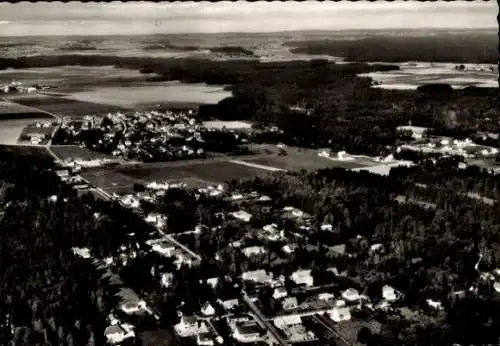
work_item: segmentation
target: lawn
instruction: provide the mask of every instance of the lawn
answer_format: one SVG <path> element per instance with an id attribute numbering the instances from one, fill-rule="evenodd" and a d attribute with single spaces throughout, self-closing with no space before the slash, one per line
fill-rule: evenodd
<path id="1" fill-rule="evenodd" d="M 61 159 L 63 160 L 71 158 L 74 159 L 90 160 L 97 159 L 115 159 L 114 157 L 101 153 L 97 152 L 75 145 L 55 145 L 51 147 L 52 151 Z"/>

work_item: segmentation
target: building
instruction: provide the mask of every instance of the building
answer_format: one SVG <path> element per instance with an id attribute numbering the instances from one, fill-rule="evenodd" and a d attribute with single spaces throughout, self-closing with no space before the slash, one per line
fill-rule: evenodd
<path id="1" fill-rule="evenodd" d="M 298 246 L 297 245 L 297 244 L 290 243 L 292 244 L 287 244 L 282 247 L 282 251 L 288 254 L 294 253 Z"/>
<path id="2" fill-rule="evenodd" d="M 339 322 L 346 321 L 351 319 L 351 315 L 350 310 L 348 307 L 338 307 L 336 306 L 331 310 L 329 314 L 331 319 L 335 322 Z"/>
<path id="3" fill-rule="evenodd" d="M 296 297 L 288 297 L 284 299 L 283 298 L 282 305 L 283 309 L 286 310 L 292 310 L 298 307 L 298 302 Z"/>
<path id="4" fill-rule="evenodd" d="M 222 301 L 221 304 L 223 305 L 224 309 L 228 311 L 233 309 L 234 308 L 239 305 L 239 300 L 235 298 L 236 299 L 230 299 Z"/>
<path id="5" fill-rule="evenodd" d="M 421 127 L 408 125 L 406 126 L 400 126 L 396 128 L 396 130 L 401 131 L 407 131 L 411 133 L 411 136 L 415 139 L 421 139 L 424 137 L 425 133 L 425 132 L 429 129 L 425 127 Z"/>
<path id="6" fill-rule="evenodd" d="M 197 336 L 197 345 L 204 346 L 212 346 L 215 344 L 212 335 L 208 332 L 202 332 L 204 333 L 199 333 Z"/>
<path id="7" fill-rule="evenodd" d="M 216 288 L 219 282 L 219 278 L 217 277 L 212 277 L 214 278 L 210 278 L 206 280 L 206 283 L 212 287 L 214 289 Z"/>
<path id="8" fill-rule="evenodd" d="M 211 316 L 215 314 L 215 310 L 213 306 L 208 302 L 207 302 L 202 306 L 201 310 L 202 314 L 206 316 Z"/>
<path id="9" fill-rule="evenodd" d="M 135 338 L 134 326 L 129 324 L 115 324 L 107 327 L 104 332 L 107 342 L 112 345 L 117 345 L 122 343 L 126 340 L 133 339 Z"/>
<path id="10" fill-rule="evenodd" d="M 266 249 L 264 247 L 260 246 L 253 246 L 245 248 L 242 250 L 245 256 L 249 258 L 250 257 L 261 254 L 265 254 L 266 253 Z"/>
<path id="11" fill-rule="evenodd" d="M 128 302 L 121 305 L 121 310 L 128 315 L 140 313 L 146 309 L 146 302 L 142 300 L 139 300 L 135 302 Z"/>
<path id="12" fill-rule="evenodd" d="M 293 314 L 291 315 L 285 315 L 277 317 L 273 321 L 276 327 L 283 329 L 289 326 L 296 325 L 301 325 L 302 323 L 301 317 L 298 315 Z"/>
<path id="13" fill-rule="evenodd" d="M 161 242 L 152 245 L 152 250 L 166 257 L 173 257 L 175 254 L 175 250 L 176 250 L 174 246 L 167 242 Z"/>
<path id="14" fill-rule="evenodd" d="M 173 281 L 174 277 L 175 276 L 171 273 L 163 273 L 161 276 L 161 285 L 166 288 L 170 287 Z"/>
<path id="15" fill-rule="evenodd" d="M 280 299 L 285 297 L 289 294 L 288 293 L 285 287 L 278 287 L 274 289 L 273 296 L 274 299 Z"/>
<path id="16" fill-rule="evenodd" d="M 265 270 L 261 269 L 260 270 L 250 271 L 242 273 L 242 279 L 246 281 L 251 281 L 259 283 L 264 283 L 269 282 L 273 280 L 272 274 L 268 274 Z"/>
<path id="17" fill-rule="evenodd" d="M 174 326 L 175 331 L 179 336 L 184 337 L 192 336 L 204 332 L 208 332 L 208 329 L 203 321 L 198 321 L 196 317 L 192 316 L 182 316 L 180 322 Z"/>
<path id="18" fill-rule="evenodd" d="M 350 289 L 345 290 L 342 294 L 343 299 L 348 302 L 353 303 L 351 302 L 356 302 L 361 298 L 359 294 L 359 291 L 353 288 L 348 288 Z"/>
<path id="19" fill-rule="evenodd" d="M 296 270 L 290 277 L 290 279 L 298 285 L 304 285 L 308 287 L 309 287 L 313 286 L 314 280 L 312 276 L 311 275 L 311 270 Z"/>
<path id="20" fill-rule="evenodd" d="M 437 301 L 430 299 L 426 299 L 426 302 L 429 307 L 436 310 L 442 310 L 443 308 L 442 303 L 441 301 Z"/>
<path id="21" fill-rule="evenodd" d="M 391 302 L 397 300 L 397 296 L 396 292 L 394 288 L 388 285 L 384 285 L 382 289 L 382 296 L 386 301 Z"/>
<path id="22" fill-rule="evenodd" d="M 233 338 L 242 343 L 254 343 L 260 341 L 264 333 L 264 332 L 257 322 L 253 321 L 249 321 L 247 322 L 237 323 L 233 331 Z"/>
<path id="23" fill-rule="evenodd" d="M 237 219 L 245 222 L 249 222 L 252 216 L 251 214 L 245 211 L 241 210 L 238 211 L 230 213 L 230 215 Z"/>
<path id="24" fill-rule="evenodd" d="M 322 293 L 318 294 L 318 300 L 329 301 L 333 299 L 334 298 L 334 294 L 330 293 Z"/>

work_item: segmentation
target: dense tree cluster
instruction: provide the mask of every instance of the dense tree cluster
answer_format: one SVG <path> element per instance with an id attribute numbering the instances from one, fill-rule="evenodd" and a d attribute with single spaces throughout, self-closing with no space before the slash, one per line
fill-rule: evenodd
<path id="1" fill-rule="evenodd" d="M 392 36 L 377 35 L 355 40 L 321 40 L 293 41 L 286 43 L 292 47 L 292 52 L 311 54 L 328 54 L 334 56 L 344 57 L 349 61 L 381 61 L 396 62 L 419 61 L 445 62 L 482 63 L 497 64 L 498 60 L 497 53 L 497 35 L 493 32 L 469 31 L 471 32 L 449 33 L 441 32 L 436 35 Z"/>

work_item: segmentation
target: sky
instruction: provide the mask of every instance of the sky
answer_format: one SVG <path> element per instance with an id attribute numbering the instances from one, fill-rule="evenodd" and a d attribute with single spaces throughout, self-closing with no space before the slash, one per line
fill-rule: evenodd
<path id="1" fill-rule="evenodd" d="M 442 28 L 448 29 L 475 28 L 497 28 L 498 5 L 496 1 L 410 2 L 397 1 L 393 2 L 380 1 L 372 2 L 361 1 L 325 2 L 310 1 L 298 2 L 230 2 L 176 2 L 164 3 L 142 2 L 123 2 L 92 3 L 72 2 L 0 3 L 0 36 L 65 35 L 137 35 L 167 33 L 271 32 L 310 30 L 346 30 Z"/>

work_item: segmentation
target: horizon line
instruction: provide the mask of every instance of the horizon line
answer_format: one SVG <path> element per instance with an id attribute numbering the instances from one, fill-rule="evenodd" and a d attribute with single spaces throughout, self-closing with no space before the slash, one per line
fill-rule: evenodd
<path id="1" fill-rule="evenodd" d="M 443 31 L 448 32 L 465 31 L 469 32 L 474 31 L 495 31 L 499 28 L 495 26 L 490 26 L 486 27 L 466 28 L 468 27 L 459 28 L 455 27 L 451 28 L 436 27 L 422 28 L 400 28 L 396 27 L 392 28 L 351 29 L 317 29 L 295 30 L 268 31 L 258 32 L 250 32 L 246 31 L 240 32 L 236 31 L 218 32 L 189 32 L 167 33 L 154 33 L 122 34 L 118 33 L 106 34 L 105 33 L 99 34 L 45 34 L 19 35 L 2 35 L 0 32 L 0 38 L 17 37 L 15 38 L 23 37 L 27 38 L 32 37 L 105 37 L 118 36 L 122 37 L 133 36 L 151 36 L 174 35 L 201 35 L 205 36 L 214 35 L 255 35 L 278 34 L 305 33 L 324 32 L 324 33 L 347 32 L 375 32 L 392 31 L 405 32 L 428 31 Z"/>

